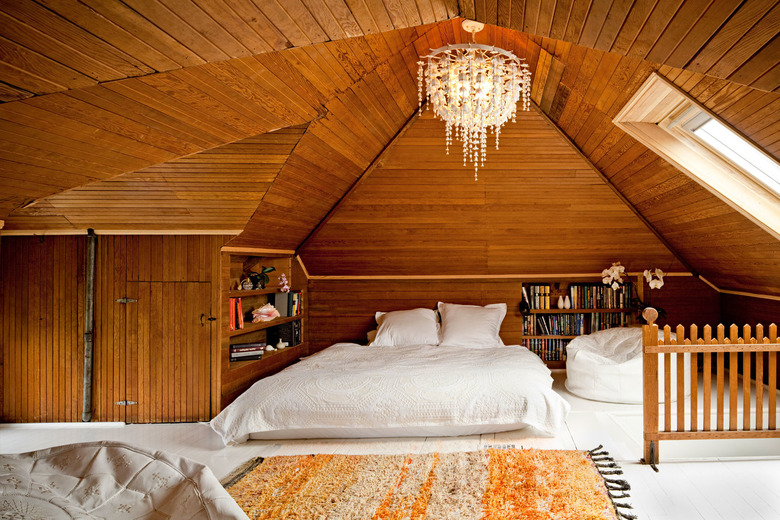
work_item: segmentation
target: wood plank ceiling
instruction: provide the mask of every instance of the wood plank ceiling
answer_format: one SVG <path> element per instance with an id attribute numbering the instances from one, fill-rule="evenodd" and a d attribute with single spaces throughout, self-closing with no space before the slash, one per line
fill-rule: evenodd
<path id="1" fill-rule="evenodd" d="M 240 233 L 303 135 L 308 125 L 298 125 L 248 138 L 188 156 L 53 195 L 27 208 L 16 211 L 8 221 L 9 228 L 19 230 L 38 230 L 45 219 L 47 230 L 79 231 L 91 228 L 104 232 L 151 231 L 158 230 L 187 232 L 233 234 Z"/>
<path id="2" fill-rule="evenodd" d="M 610 119 L 653 69 L 661 72 L 777 157 L 780 153 L 778 85 L 778 2 L 683 0 L 612 2 L 594 0 L 522 1 L 378 0 L 362 3 L 278 0 L 254 4 L 250 0 L 175 2 L 167 1 L 83 2 L 26 1 L 2 5 L 0 29 L 0 90 L 8 101 L 0 109 L 0 219 L 9 214 L 5 228 L 12 228 L 19 208 L 26 203 L 284 127 L 311 123 L 266 193 L 236 244 L 297 247 L 407 121 L 416 106 L 415 61 L 430 48 L 465 39 L 457 21 L 421 26 L 460 14 L 509 28 L 488 28 L 477 40 L 513 49 L 530 61 L 534 75 L 534 97 L 542 110 L 692 266 L 720 286 L 780 294 L 778 243 L 613 125 Z"/>

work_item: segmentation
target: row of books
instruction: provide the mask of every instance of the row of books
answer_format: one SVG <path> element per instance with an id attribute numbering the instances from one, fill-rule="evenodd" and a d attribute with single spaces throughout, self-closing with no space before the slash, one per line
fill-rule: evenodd
<path id="1" fill-rule="evenodd" d="M 624 326 L 628 326 L 630 317 L 627 312 L 615 313 L 593 313 L 585 314 L 581 313 L 561 314 L 544 314 L 528 315 L 523 317 L 523 335 L 581 335 L 608 328 Z"/>
<path id="2" fill-rule="evenodd" d="M 538 356 L 545 361 L 566 361 L 566 350 L 565 348 L 569 341 L 566 339 L 524 339 L 523 345 Z"/>
<path id="3" fill-rule="evenodd" d="M 631 284 L 627 282 L 616 290 L 609 286 L 597 283 L 573 283 L 569 285 L 568 292 L 570 303 L 570 308 L 577 309 L 605 309 L 628 308 L 631 298 Z M 549 283 L 528 285 L 528 304 L 530 309 L 549 309 L 558 308 L 558 295 L 551 295 L 551 287 Z"/>
<path id="4" fill-rule="evenodd" d="M 230 361 L 241 361 L 261 359 L 266 346 L 266 342 L 254 342 L 250 343 L 243 343 L 230 345 Z"/>
<path id="5" fill-rule="evenodd" d="M 569 294 L 572 308 L 587 309 L 605 309 L 628 308 L 630 304 L 632 288 L 630 282 L 624 282 L 624 285 L 617 289 L 613 289 L 609 286 L 602 284 L 572 283 L 569 287 Z"/>
<path id="6" fill-rule="evenodd" d="M 532 284 L 528 286 L 528 297 L 530 301 L 528 303 L 530 309 L 550 309 L 551 302 L 550 301 L 550 284 Z"/>

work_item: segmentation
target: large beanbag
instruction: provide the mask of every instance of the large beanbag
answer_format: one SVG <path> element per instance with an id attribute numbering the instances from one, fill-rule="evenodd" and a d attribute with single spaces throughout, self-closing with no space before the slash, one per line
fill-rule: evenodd
<path id="1" fill-rule="evenodd" d="M 566 379 L 565 386 L 571 393 L 588 399 L 615 403 L 642 404 L 643 397 L 642 329 L 637 327 L 630 328 L 614 328 L 574 338 L 567 346 Z M 662 357 L 659 353 L 659 401 L 663 401 L 663 378 L 664 370 Z M 676 401 L 676 363 L 673 355 L 671 368 L 672 382 L 672 401 Z M 685 371 L 685 394 L 690 395 L 690 371 Z M 685 353 L 685 366 L 690 367 L 690 355 Z M 659 330 L 659 338 L 663 337 Z"/>

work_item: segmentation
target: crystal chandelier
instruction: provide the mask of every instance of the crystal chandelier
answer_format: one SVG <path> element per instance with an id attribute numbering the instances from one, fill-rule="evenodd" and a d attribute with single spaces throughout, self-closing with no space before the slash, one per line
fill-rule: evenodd
<path id="1" fill-rule="evenodd" d="M 427 99 L 433 108 L 434 114 L 446 123 L 446 149 L 448 155 L 453 133 L 462 143 L 464 167 L 469 160 L 473 163 L 476 181 L 478 166 L 483 166 L 486 155 L 487 130 L 492 127 L 496 140 L 496 147 L 498 151 L 501 127 L 511 118 L 514 123 L 518 100 L 522 94 L 522 110 L 528 110 L 530 105 L 531 74 L 526 63 L 510 52 L 493 46 L 474 44 L 474 34 L 484 29 L 484 24 L 464 19 L 462 27 L 472 34 L 472 43 L 448 45 L 434 50 L 418 63 L 418 105 L 422 107 L 423 93 L 423 78 L 425 79 Z"/>

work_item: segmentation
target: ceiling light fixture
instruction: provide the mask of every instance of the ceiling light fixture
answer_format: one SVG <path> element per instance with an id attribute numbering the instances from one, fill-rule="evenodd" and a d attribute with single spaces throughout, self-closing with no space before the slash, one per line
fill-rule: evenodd
<path id="1" fill-rule="evenodd" d="M 497 151 L 501 128 L 510 118 L 514 122 L 519 99 L 522 94 L 522 110 L 529 110 L 530 104 L 531 74 L 526 63 L 509 51 L 492 46 L 476 44 L 474 34 L 484 29 L 484 24 L 465 19 L 462 23 L 463 29 L 472 34 L 472 43 L 448 45 L 434 50 L 418 63 L 418 105 L 422 107 L 424 79 L 426 88 L 426 97 L 432 106 L 435 115 L 446 123 L 446 147 L 448 155 L 454 129 L 455 138 L 462 141 L 464 167 L 469 160 L 473 163 L 476 181 L 478 166 L 484 166 L 486 154 L 487 131 L 490 127 L 495 134 Z"/>

